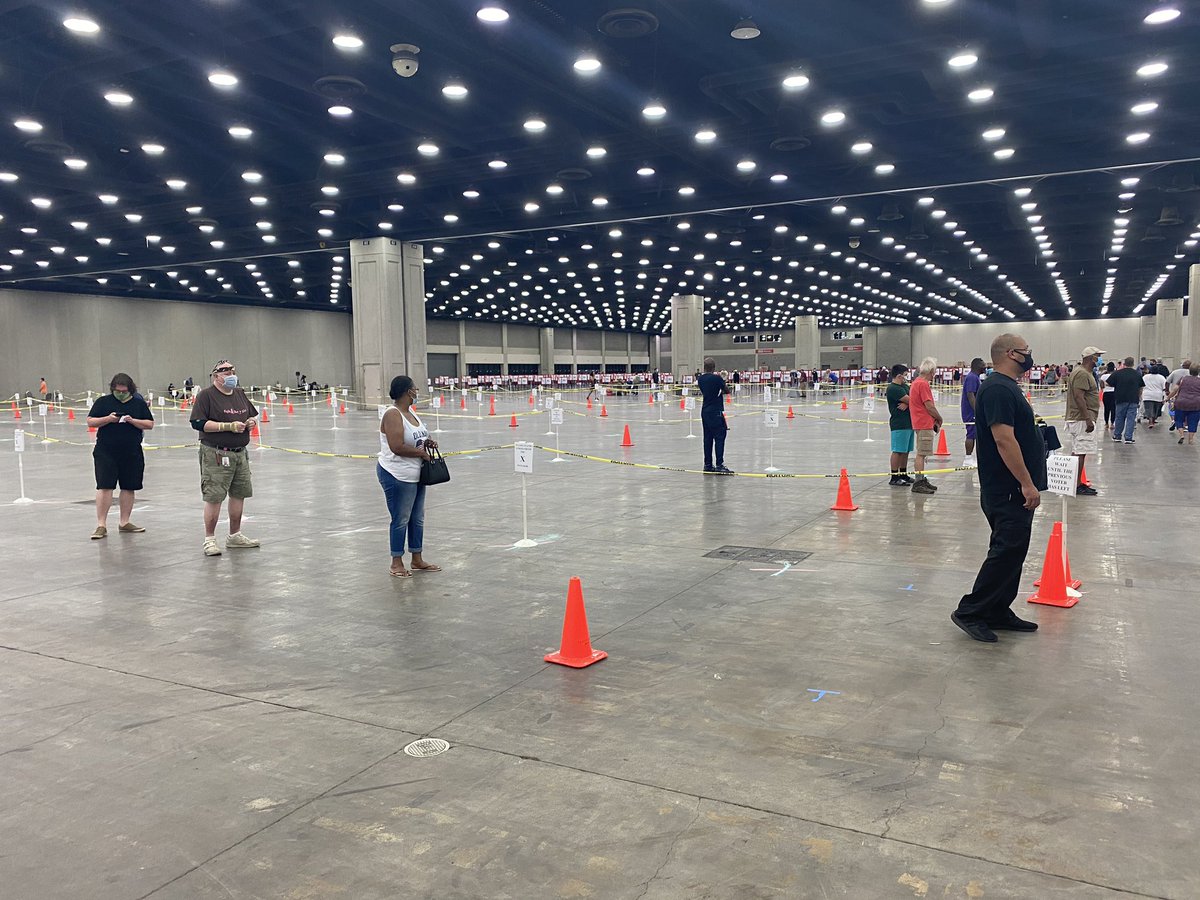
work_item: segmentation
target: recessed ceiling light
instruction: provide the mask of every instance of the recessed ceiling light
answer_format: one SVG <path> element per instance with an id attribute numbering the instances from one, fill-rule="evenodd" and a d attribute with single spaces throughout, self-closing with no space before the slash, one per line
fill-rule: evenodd
<path id="1" fill-rule="evenodd" d="M 364 45 L 363 40 L 355 35 L 350 33 L 338 33 L 333 36 L 332 41 L 333 45 L 340 49 L 349 50 L 356 50 L 361 49 Z"/>
<path id="2" fill-rule="evenodd" d="M 71 221 L 71 226 L 77 230 L 82 231 L 88 229 L 88 223 L 84 221 Z"/>
<path id="3" fill-rule="evenodd" d="M 1137 70 L 1137 75 L 1144 78 L 1159 76 L 1168 70 L 1168 64 L 1161 61 L 1154 61 L 1140 66 Z"/>
<path id="4" fill-rule="evenodd" d="M 576 71 L 582 74 L 589 75 L 596 73 L 601 69 L 601 62 L 595 54 L 590 52 L 583 54 L 575 60 L 573 66 Z"/>
<path id="5" fill-rule="evenodd" d="M 541 207 L 536 202 L 531 201 L 524 203 L 524 210 L 530 213 L 538 211 Z"/>
<path id="6" fill-rule="evenodd" d="M 498 2 L 487 2 L 481 6 L 475 15 L 482 21 L 491 24 L 497 24 L 502 23 L 508 20 L 509 14 L 506 8 Z"/>
<path id="7" fill-rule="evenodd" d="M 775 173 L 770 176 L 770 180 L 775 183 L 780 183 L 788 181 L 788 175 L 781 173 Z"/>
<path id="8" fill-rule="evenodd" d="M 993 152 L 994 158 L 1003 160 L 1011 158 L 1015 154 L 1015 150 L 1012 148 L 1000 148 Z"/>
<path id="9" fill-rule="evenodd" d="M 987 141 L 996 141 L 1001 139 L 1005 136 L 1006 132 L 1004 128 L 997 127 L 993 127 L 982 132 L 983 139 Z"/>
<path id="10" fill-rule="evenodd" d="M 1020 198 L 1028 197 L 1031 193 L 1031 188 L 1025 187 L 1014 189 L 1014 195 Z"/>
<path id="11" fill-rule="evenodd" d="M 437 144 L 430 141 L 425 141 L 418 145 L 417 149 L 419 153 L 425 156 L 435 156 L 439 154 L 440 150 Z"/>
<path id="12" fill-rule="evenodd" d="M 99 25 L 92 19 L 81 16 L 71 16 L 63 20 L 62 24 L 69 30 L 77 33 L 90 34 L 98 33 L 100 29 Z"/>
<path id="13" fill-rule="evenodd" d="M 228 128 L 228 133 L 233 137 L 239 139 L 247 139 L 252 136 L 253 132 L 251 128 L 241 125 L 235 125 Z"/>
<path id="14" fill-rule="evenodd" d="M 1152 136 L 1147 132 L 1138 132 L 1127 135 L 1126 140 L 1128 143 L 1137 144 L 1146 142 Z"/>
<path id="15" fill-rule="evenodd" d="M 1121 179 L 1121 184 L 1126 187 L 1131 187 L 1135 186 L 1140 182 L 1140 178 L 1136 177 L 1129 177 Z"/>
<path id="16" fill-rule="evenodd" d="M 33 198 L 31 201 L 34 206 L 40 209 L 46 209 L 50 208 L 52 204 L 50 200 L 45 198 Z"/>
<path id="17" fill-rule="evenodd" d="M 1148 14 L 1144 19 L 1145 23 L 1154 25 L 1161 24 L 1172 21 L 1180 16 L 1180 10 L 1173 7 L 1163 7 Z"/>
<path id="18" fill-rule="evenodd" d="M 342 153 L 336 152 L 330 152 L 325 154 L 323 158 L 326 163 L 333 165 L 341 165 L 345 163 L 346 158 Z"/>
<path id="19" fill-rule="evenodd" d="M 42 131 L 43 127 L 41 123 L 35 120 L 28 118 L 20 118 L 13 122 L 14 126 L 20 130 L 29 133 L 38 133 Z"/>
<path id="20" fill-rule="evenodd" d="M 260 206 L 268 204 L 268 198 L 260 195 L 250 196 L 249 200 L 253 205 Z"/>
<path id="21" fill-rule="evenodd" d="M 659 119 L 665 117 L 667 110 L 665 106 L 659 101 L 653 100 L 648 103 L 642 110 L 643 116 L 649 119 Z"/>
<path id="22" fill-rule="evenodd" d="M 332 185 L 325 185 L 321 187 L 321 194 L 328 196 L 336 196 L 339 192 L 339 187 Z"/>
<path id="23" fill-rule="evenodd" d="M 738 40 L 751 40 L 761 36 L 761 31 L 754 21 L 750 19 L 742 19 L 735 24 L 730 33 L 731 37 Z"/>
<path id="24" fill-rule="evenodd" d="M 691 196 L 695 194 L 696 190 L 693 186 L 686 185 L 682 186 L 678 189 L 678 193 L 683 196 Z"/>
<path id="25" fill-rule="evenodd" d="M 242 179 L 250 183 L 257 183 L 261 181 L 263 177 L 262 174 L 254 170 L 246 170 L 241 175 Z"/>
<path id="26" fill-rule="evenodd" d="M 165 148 L 163 145 L 156 143 L 145 143 L 141 145 L 141 149 L 148 155 L 160 155 L 165 152 Z"/>
<path id="27" fill-rule="evenodd" d="M 462 192 L 462 197 L 469 199 L 478 199 L 480 196 L 480 191 L 473 189 L 467 189 Z"/>
<path id="28" fill-rule="evenodd" d="M 545 192 L 550 195 L 555 196 L 560 195 L 564 192 L 564 188 L 560 185 L 556 184 L 551 184 L 546 187 Z"/>
<path id="29" fill-rule="evenodd" d="M 417 179 L 413 173 L 403 172 L 397 175 L 397 179 L 401 184 L 410 185 L 415 184 Z"/>
<path id="30" fill-rule="evenodd" d="M 229 88 L 237 85 L 238 81 L 237 77 L 231 73 L 223 70 L 216 70 L 209 73 L 208 78 L 209 82 L 214 85 L 223 88 Z"/>
<path id="31" fill-rule="evenodd" d="M 508 164 L 505 160 L 497 158 L 498 159 L 493 159 L 488 162 L 488 167 L 494 170 L 502 170 L 507 168 Z"/>
<path id="32" fill-rule="evenodd" d="M 655 175 L 655 169 L 649 166 L 642 166 L 637 170 L 637 174 L 642 177 L 647 177 Z"/>
<path id="33" fill-rule="evenodd" d="M 449 224 L 453 224 L 459 222 L 459 217 L 455 214 L 450 213 L 443 216 L 444 221 Z"/>
<path id="34" fill-rule="evenodd" d="M 450 79 L 442 88 L 443 95 L 450 99 L 457 100 L 465 98 L 469 92 L 467 86 L 457 79 Z"/>
<path id="35" fill-rule="evenodd" d="M 1136 115 L 1145 115 L 1154 111 L 1158 108 L 1158 103 L 1153 101 L 1145 101 L 1136 104 L 1131 107 L 1131 112 Z"/>
<path id="36" fill-rule="evenodd" d="M 528 119 L 523 123 L 523 127 L 528 131 L 535 133 L 539 133 L 543 131 L 547 128 L 547 123 L 539 117 L 534 116 Z"/>
<path id="37" fill-rule="evenodd" d="M 757 167 L 757 163 L 752 160 L 744 159 L 737 162 L 736 167 L 738 171 L 746 173 L 754 171 Z"/>
<path id="38" fill-rule="evenodd" d="M 892 174 L 895 170 L 895 165 L 890 163 L 883 163 L 875 166 L 875 172 L 881 175 Z"/>
<path id="39" fill-rule="evenodd" d="M 988 86 L 974 89 L 967 94 L 968 99 L 972 102 L 979 103 L 989 101 L 994 95 L 994 90 Z"/>
<path id="40" fill-rule="evenodd" d="M 869 153 L 873 148 L 872 142 L 866 141 L 860 141 L 853 144 L 851 148 L 852 153 L 859 155 L 863 155 Z"/>
<path id="41" fill-rule="evenodd" d="M 712 128 L 705 128 L 696 132 L 694 137 L 697 142 L 706 143 L 716 140 L 717 134 Z"/>
<path id="42" fill-rule="evenodd" d="M 106 101 L 115 106 L 127 106 L 133 103 L 133 97 L 129 94 L 123 91 L 115 90 L 110 90 L 103 95 Z"/>
<path id="43" fill-rule="evenodd" d="M 834 126 L 840 124 L 845 121 L 846 117 L 845 112 L 835 109 L 826 111 L 821 115 L 820 120 L 825 126 Z"/>
<path id="44" fill-rule="evenodd" d="M 353 110 L 349 106 L 339 104 L 328 107 L 329 114 L 336 117 L 347 117 L 353 114 Z"/>
<path id="45" fill-rule="evenodd" d="M 593 198 L 592 203 L 595 206 L 599 207 L 603 207 L 608 205 L 608 199 L 602 196 L 597 197 Z"/>
<path id="46" fill-rule="evenodd" d="M 101 194 L 97 197 L 104 205 L 114 205 L 119 202 L 119 198 L 117 195 L 109 194 Z"/>
<path id="47" fill-rule="evenodd" d="M 397 203 L 393 203 L 388 205 L 387 210 L 394 212 L 400 212 L 404 210 L 404 206 Z"/>
<path id="48" fill-rule="evenodd" d="M 948 59 L 948 65 L 954 68 L 968 68 L 974 65 L 978 62 L 978 55 L 969 51 L 964 51 L 956 54 Z"/>
<path id="49" fill-rule="evenodd" d="M 69 168 L 73 170 L 81 170 L 86 168 L 88 164 L 85 160 L 77 158 L 68 158 L 64 160 L 64 164 Z"/>
<path id="50" fill-rule="evenodd" d="M 798 71 L 793 71 L 784 77 L 781 83 L 784 88 L 790 90 L 798 90 L 806 88 L 810 83 L 809 77 L 803 73 Z"/>

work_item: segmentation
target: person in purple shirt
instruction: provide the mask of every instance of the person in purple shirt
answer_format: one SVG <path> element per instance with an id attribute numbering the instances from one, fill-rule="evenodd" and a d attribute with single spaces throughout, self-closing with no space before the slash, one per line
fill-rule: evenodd
<path id="1" fill-rule="evenodd" d="M 976 439 L 976 400 L 985 367 L 983 359 L 976 356 L 971 362 L 970 370 L 962 380 L 962 392 L 960 406 L 961 413 L 966 429 L 964 468 L 977 468 L 977 462 L 974 454 Z"/>

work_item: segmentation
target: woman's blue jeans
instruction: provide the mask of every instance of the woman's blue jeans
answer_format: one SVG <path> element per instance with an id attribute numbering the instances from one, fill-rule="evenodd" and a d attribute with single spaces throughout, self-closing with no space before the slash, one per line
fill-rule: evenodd
<path id="1" fill-rule="evenodd" d="M 407 536 L 408 552 L 416 554 L 421 553 L 423 548 L 423 529 L 426 486 L 417 483 L 401 482 L 377 464 L 377 477 L 382 487 L 391 519 L 390 532 L 391 556 L 400 558 L 405 552 L 405 545 Z"/>

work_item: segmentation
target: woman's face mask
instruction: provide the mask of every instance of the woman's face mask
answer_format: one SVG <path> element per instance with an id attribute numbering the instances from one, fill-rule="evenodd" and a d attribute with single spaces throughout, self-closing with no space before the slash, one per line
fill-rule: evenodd
<path id="1" fill-rule="evenodd" d="M 117 390 L 113 389 L 113 396 L 121 402 L 124 403 L 131 399 L 132 393 L 127 390 Z"/>

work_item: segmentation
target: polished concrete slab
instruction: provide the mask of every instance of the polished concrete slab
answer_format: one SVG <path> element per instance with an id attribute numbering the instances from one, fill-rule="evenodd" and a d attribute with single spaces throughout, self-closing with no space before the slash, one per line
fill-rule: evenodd
<path id="1" fill-rule="evenodd" d="M 926 498 L 886 485 L 886 425 L 866 425 L 860 404 L 742 401 L 730 408 L 729 466 L 761 476 L 768 465 L 814 478 L 713 477 L 652 467 L 699 469 L 700 448 L 677 404 L 649 407 L 644 396 L 609 399 L 606 419 L 571 401 L 557 441 L 576 457 L 538 451 L 527 494 L 532 550 L 512 547 L 522 535 L 521 488 L 510 449 L 484 449 L 523 439 L 554 448 L 546 417 L 520 397 L 499 399 L 497 418 L 441 416 L 441 445 L 451 456 L 452 483 L 429 490 L 426 554 L 446 571 L 398 580 L 387 575 L 386 512 L 368 455 L 377 447 L 374 410 L 335 418 L 323 407 L 274 416 L 253 456 L 255 490 L 245 527 L 264 547 L 203 558 L 196 458 L 182 416 L 168 412 L 149 442 L 148 473 L 134 516 L 146 534 L 111 536 L 94 543 L 90 445 L 82 426 L 52 415 L 46 445 L 32 435 L 23 456 L 27 505 L 20 505 L 11 421 L 0 424 L 0 881 L 4 897 L 172 898 L 211 897 L 1192 897 L 1200 893 L 1193 687 L 1200 672 L 1189 638 L 1200 617 L 1187 586 L 1200 574 L 1184 524 L 1197 499 L 1197 453 L 1164 431 L 1142 432 L 1135 447 L 1105 443 L 1087 469 L 1101 496 L 1068 501 L 1068 543 L 1085 598 L 1071 611 L 1018 604 L 1042 629 L 986 647 L 967 640 L 947 616 L 972 579 L 988 540 L 972 472 L 937 473 L 938 495 Z M 581 577 L 594 642 L 610 659 L 580 672 L 542 663 L 559 638 L 568 577 Z M 733 562 L 704 555 L 725 544 L 811 553 L 800 562 Z M 1061 501 L 1046 497 L 1022 586 L 1030 590 Z M 830 512 L 840 468 L 850 471 L 858 512 Z M 427 734 L 450 742 L 446 754 L 413 759 L 402 748 Z M 799 416 L 768 430 L 763 409 L 787 412 Z M 961 427 L 951 427 L 951 459 L 961 461 Z M 1037 404 L 1046 415 L 1061 411 L 1054 397 Z M 618 447 L 628 423 L 635 447 Z"/>

